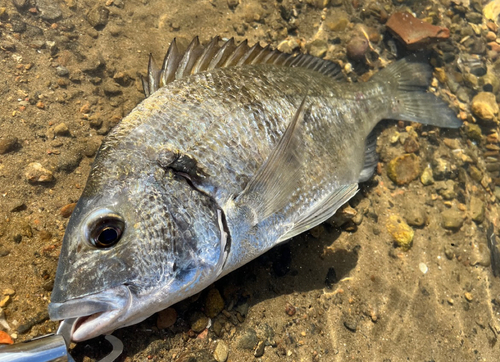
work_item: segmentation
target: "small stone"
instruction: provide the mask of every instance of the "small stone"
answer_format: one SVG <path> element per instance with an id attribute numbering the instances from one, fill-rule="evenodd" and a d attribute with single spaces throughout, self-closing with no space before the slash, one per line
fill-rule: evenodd
<path id="1" fill-rule="evenodd" d="M 205 305 L 205 311 L 206 315 L 210 318 L 213 318 L 219 314 L 224 308 L 224 301 L 220 294 L 220 293 L 216 288 L 209 290 L 206 300 Z"/>
<path id="2" fill-rule="evenodd" d="M 177 319 L 177 313 L 175 309 L 170 307 L 164 310 L 163 310 L 158 313 L 157 324 L 158 329 L 165 329 L 170 327 L 174 325 Z"/>
<path id="3" fill-rule="evenodd" d="M 65 205 L 59 210 L 59 214 L 66 219 L 71 216 L 76 205 L 76 202 L 71 202 L 73 203 Z"/>
<path id="4" fill-rule="evenodd" d="M 369 48 L 369 43 L 365 36 L 355 36 L 346 44 L 346 53 L 349 58 L 354 61 L 360 61 L 364 60 L 367 52 Z"/>
<path id="5" fill-rule="evenodd" d="M 87 20 L 90 24 L 93 27 L 98 30 L 102 30 L 107 24 L 108 23 L 109 11 L 106 7 L 102 6 L 96 6 L 89 11 L 87 15 Z"/>
<path id="6" fill-rule="evenodd" d="M 11 136 L 7 136 L 1 139 L 0 140 L 0 154 L 4 154 L 6 153 L 14 150 L 16 145 L 17 145 L 18 139 L 17 137 Z"/>
<path id="7" fill-rule="evenodd" d="M 477 117 L 481 120 L 486 121 L 490 121 L 494 120 L 499 111 L 499 107 L 496 101 L 495 94 L 488 92 L 480 92 L 472 99 L 471 106 L 471 112 Z"/>
<path id="8" fill-rule="evenodd" d="M 453 230 L 457 230 L 461 228 L 463 224 L 463 217 L 459 211 L 455 209 L 447 209 L 442 212 L 442 227 L 446 229 Z"/>
<path id="9" fill-rule="evenodd" d="M 478 141 L 477 142 L 481 141 L 482 136 L 482 132 L 480 128 L 477 124 L 469 123 L 468 123 L 465 128 L 465 132 L 468 138 L 474 141 Z"/>
<path id="10" fill-rule="evenodd" d="M 485 206 L 483 201 L 477 197 L 473 196 L 472 196 L 470 200 L 470 208 L 471 216 L 472 220 L 479 224 L 483 222 L 485 218 Z"/>
<path id="11" fill-rule="evenodd" d="M 316 39 L 307 45 L 308 49 L 310 55 L 320 58 L 324 57 L 328 50 L 328 44 L 326 40 L 318 39 Z"/>
<path id="12" fill-rule="evenodd" d="M 240 304 L 239 304 L 234 310 L 238 312 L 241 316 L 245 317 L 248 314 L 249 306 L 247 302 L 245 302 Z"/>
<path id="13" fill-rule="evenodd" d="M 386 223 L 386 227 L 388 231 L 391 235 L 398 246 L 402 248 L 403 251 L 407 251 L 411 248 L 413 241 L 414 231 L 400 216 L 392 214 L 394 215 L 390 215 Z"/>
<path id="14" fill-rule="evenodd" d="M 26 171 L 25 175 L 27 180 L 31 183 L 45 183 L 52 182 L 54 179 L 52 172 L 44 168 L 40 163 L 35 162 L 29 164 Z"/>
<path id="15" fill-rule="evenodd" d="M 291 303 L 287 303 L 285 307 L 285 313 L 290 316 L 294 316 L 296 313 L 296 309 Z"/>
<path id="16" fill-rule="evenodd" d="M 391 15 L 386 24 L 387 29 L 400 39 L 407 48 L 413 50 L 421 49 L 427 45 L 440 40 L 448 39 L 450 35 L 449 29 L 433 25 L 416 18 L 411 14 L 407 12 L 396 12 Z"/>
<path id="17" fill-rule="evenodd" d="M 419 227 L 420 227 L 424 226 L 427 220 L 427 216 L 425 212 L 422 208 L 418 207 L 409 207 L 406 214 L 405 219 L 410 226 Z"/>
<path id="18" fill-rule="evenodd" d="M 4 296 L 1 300 L 0 298 L 0 308 L 4 308 L 5 307 L 10 303 L 11 299 L 12 298 L 8 295 Z"/>
<path id="19" fill-rule="evenodd" d="M 62 16 L 62 12 L 57 1 L 51 0 L 37 0 L 35 1 L 37 9 L 40 13 L 40 17 L 44 20 L 49 21 L 54 21 L 61 17 Z"/>
<path id="20" fill-rule="evenodd" d="M 433 173 L 431 168 L 430 167 L 426 167 L 422 173 L 420 180 L 423 185 L 426 186 L 434 184 Z"/>
<path id="21" fill-rule="evenodd" d="M 259 341 L 257 346 L 254 352 L 254 356 L 257 358 L 261 357 L 264 355 L 265 349 L 265 342 L 263 341 Z"/>
<path id="22" fill-rule="evenodd" d="M 56 67 L 56 74 L 61 77 L 65 77 L 69 76 L 69 70 L 65 67 L 60 65 Z"/>
<path id="23" fill-rule="evenodd" d="M 12 296 L 14 296 L 16 293 L 14 289 L 10 288 L 5 288 L 3 291 L 3 295 Z"/>
<path id="24" fill-rule="evenodd" d="M 433 160 L 433 175 L 434 179 L 438 180 L 442 180 L 448 178 L 451 174 L 452 171 L 450 162 L 449 161 L 442 158 L 438 158 Z"/>
<path id="25" fill-rule="evenodd" d="M 61 123 L 54 127 L 54 131 L 55 135 L 60 136 L 65 136 L 69 135 L 69 129 L 65 123 Z"/>
<path id="26" fill-rule="evenodd" d="M 482 172 L 475 166 L 474 165 L 470 165 L 469 168 L 469 173 L 472 179 L 476 181 L 476 182 L 480 182 L 482 180 L 483 176 Z"/>
<path id="27" fill-rule="evenodd" d="M 219 340 L 216 347 L 213 355 L 214 359 L 218 362 L 224 362 L 226 361 L 228 357 L 229 349 L 227 345 L 224 341 L 220 340 Z"/>
<path id="28" fill-rule="evenodd" d="M 7 204 L 7 208 L 9 212 L 18 212 L 23 210 L 26 209 L 26 206 L 24 201 L 20 199 L 14 198 L 13 198 L 9 200 Z"/>
<path id="29" fill-rule="evenodd" d="M 227 0 L 227 4 L 230 9 L 233 10 L 239 5 L 239 0 Z"/>
<path id="30" fill-rule="evenodd" d="M 255 346 L 256 346 L 258 342 L 257 335 L 255 330 L 251 328 L 248 328 L 243 335 L 241 335 L 237 341 L 237 347 L 241 349 L 253 350 Z"/>
<path id="31" fill-rule="evenodd" d="M 199 312 L 194 312 L 190 319 L 191 321 L 191 328 L 194 332 L 199 333 L 201 332 L 207 327 L 209 320 L 203 313 Z"/>
<path id="32" fill-rule="evenodd" d="M 426 274 L 428 272 L 428 268 L 426 264 L 424 263 L 419 263 L 419 270 L 424 274 Z"/>
<path id="33" fill-rule="evenodd" d="M 352 332 L 356 332 L 357 328 L 358 321 L 353 317 L 349 315 L 350 316 L 345 316 L 343 323 L 345 327 L 346 328 L 350 331 Z"/>
<path id="34" fill-rule="evenodd" d="M 83 151 L 78 148 L 71 148 L 70 150 L 61 153 L 58 158 L 58 170 L 61 171 L 71 172 L 78 167 L 83 157 Z"/>
<path id="35" fill-rule="evenodd" d="M 390 161 L 387 167 L 387 175 L 392 181 L 398 185 L 402 185 L 407 184 L 418 177 L 420 173 L 420 161 L 419 157 L 414 154 L 404 154 L 404 155 L 397 157 Z"/>
<path id="36" fill-rule="evenodd" d="M 106 95 L 109 96 L 115 96 L 121 94 L 122 92 L 121 88 L 113 81 L 109 80 L 109 81 L 104 82 L 103 86 L 103 90 Z"/>
<path id="37" fill-rule="evenodd" d="M 299 42 L 295 39 L 293 38 L 289 38 L 291 39 L 286 39 L 281 42 L 277 47 L 278 50 L 285 53 L 291 53 L 296 49 L 300 47 L 300 46 Z"/>
<path id="38" fill-rule="evenodd" d="M 408 136 L 404 142 L 404 149 L 406 153 L 415 153 L 419 151 L 419 144 L 416 138 L 412 136 L 409 137 Z"/>
<path id="39" fill-rule="evenodd" d="M 464 295 L 465 299 L 469 302 L 472 302 L 473 301 L 473 297 L 471 293 L 469 292 L 465 292 Z"/>

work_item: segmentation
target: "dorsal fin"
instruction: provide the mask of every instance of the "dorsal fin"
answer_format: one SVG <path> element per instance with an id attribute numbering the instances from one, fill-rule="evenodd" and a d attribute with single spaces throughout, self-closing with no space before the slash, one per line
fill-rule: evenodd
<path id="1" fill-rule="evenodd" d="M 289 67 L 300 67 L 316 71 L 324 75 L 337 79 L 341 79 L 343 75 L 338 64 L 306 54 L 287 54 L 271 48 L 267 46 L 263 48 L 258 43 L 250 47 L 246 40 L 236 46 L 234 38 L 222 42 L 217 35 L 205 46 L 200 44 L 198 37 L 194 38 L 184 53 L 179 52 L 175 38 L 171 43 L 163 62 L 162 69 L 158 68 L 150 54 L 147 79 L 142 79 L 144 91 L 146 97 L 165 85 L 173 81 L 190 75 L 217 68 L 222 68 L 238 66 L 261 64 L 271 64 Z"/>

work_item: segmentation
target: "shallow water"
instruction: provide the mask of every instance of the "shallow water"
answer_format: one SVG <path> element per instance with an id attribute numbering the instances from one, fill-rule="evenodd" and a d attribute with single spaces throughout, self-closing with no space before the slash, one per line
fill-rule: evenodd
<path id="1" fill-rule="evenodd" d="M 48 320 L 47 307 L 67 218 L 60 209 L 79 199 L 98 145 L 112 127 L 143 98 L 139 74 L 145 74 L 149 53 L 161 60 L 174 36 L 185 47 L 196 34 L 203 43 L 216 35 L 270 45 L 284 50 L 309 52 L 339 62 L 350 81 L 363 81 L 390 61 L 415 51 L 406 49 L 386 28 L 387 18 L 396 11 L 410 10 L 419 18 L 450 29 L 450 38 L 436 45 L 429 44 L 431 64 L 438 68 L 432 88 L 468 122 L 459 130 L 442 130 L 403 122 L 383 121 L 379 127 L 379 171 L 340 214 L 357 214 L 348 222 L 323 225 L 272 251 L 214 284 L 224 299 L 225 310 L 211 321 L 211 327 L 197 334 L 190 327 L 202 318 L 209 293 L 205 292 L 173 307 L 179 316 L 174 326 L 158 330 L 156 315 L 138 325 L 114 332 L 125 343 L 124 361 L 212 361 L 215 348 L 222 341 L 229 349 L 228 361 L 484 361 L 495 361 L 500 354 L 497 335 L 500 331 L 500 279 L 493 276 L 486 234 L 489 224 L 498 224 L 499 157 L 497 113 L 492 120 L 483 120 L 471 112 L 472 99 L 483 90 L 498 98 L 498 62 L 495 44 L 499 34 L 493 22 L 486 19 L 493 7 L 484 10 L 481 1 L 391 1 L 285 0 L 274 2 L 242 0 L 186 1 L 92 1 L 18 0 L 0 2 L 0 142 L 7 148 L 9 137 L 17 137 L 10 150 L 0 156 L 0 303 L 11 328 L 7 331 L 17 342 L 55 331 L 57 324 Z M 414 153 L 420 160 L 419 178 L 399 187 L 387 175 L 389 161 L 407 152 Z M 386 224 L 392 214 L 414 225 L 413 245 L 407 252 L 395 246 Z M 106 354 L 106 342 L 100 338 L 79 344 L 72 350 L 76 360 L 94 361 Z M 370 48 L 355 62 L 345 52 L 352 38 L 363 39 L 367 33 Z M 29 183 L 27 174 L 35 161 L 54 177 L 54 181 Z M 434 171 L 435 183 L 425 186 L 420 177 L 427 165 Z M 445 222 L 456 222 L 456 227 L 443 227 Z"/>

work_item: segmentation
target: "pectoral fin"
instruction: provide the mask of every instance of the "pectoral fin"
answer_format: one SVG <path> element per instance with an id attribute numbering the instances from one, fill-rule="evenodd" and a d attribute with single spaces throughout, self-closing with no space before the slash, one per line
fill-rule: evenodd
<path id="1" fill-rule="evenodd" d="M 256 224 L 273 214 L 283 209 L 289 201 L 292 195 L 300 185 L 301 175 L 301 154 L 299 151 L 302 141 L 303 131 L 301 125 L 303 122 L 306 96 L 301 103 L 294 116 L 276 147 L 258 170 L 242 192 L 234 198 L 234 202 L 237 207 L 246 207 L 250 209 L 254 217 L 254 224 Z"/>

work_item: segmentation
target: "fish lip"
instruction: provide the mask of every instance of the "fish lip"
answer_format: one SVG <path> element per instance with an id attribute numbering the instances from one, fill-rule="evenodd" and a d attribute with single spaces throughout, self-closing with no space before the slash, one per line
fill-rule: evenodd
<path id="1" fill-rule="evenodd" d="M 59 303 L 49 303 L 49 315 L 52 320 L 56 320 L 76 318 L 71 331 L 71 339 L 76 342 L 87 340 L 98 336 L 104 334 L 112 332 L 115 328 L 110 328 L 120 317 L 126 314 L 132 302 L 133 297 L 131 292 L 127 286 L 123 285 L 107 291 Z"/>

